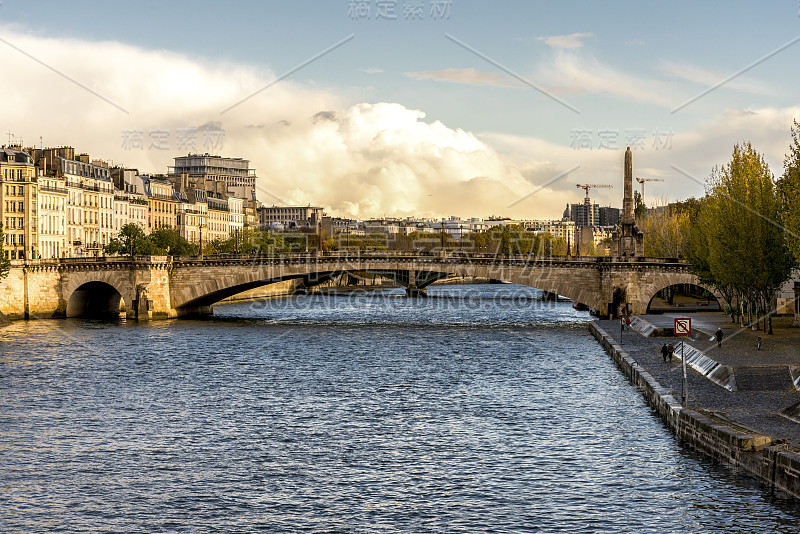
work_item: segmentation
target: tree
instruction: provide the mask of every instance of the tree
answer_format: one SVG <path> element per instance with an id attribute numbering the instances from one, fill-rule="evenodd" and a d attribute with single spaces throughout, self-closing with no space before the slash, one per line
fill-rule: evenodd
<path id="1" fill-rule="evenodd" d="M 127 223 L 121 229 L 117 237 L 112 239 L 106 249 L 107 252 L 112 253 L 135 255 L 153 255 L 164 254 L 153 243 L 140 226 L 134 223 Z"/>
<path id="2" fill-rule="evenodd" d="M 636 221 L 641 221 L 644 217 L 646 213 L 646 206 L 643 199 L 642 195 L 638 191 L 634 191 L 634 213 Z"/>
<path id="3" fill-rule="evenodd" d="M 765 321 L 764 329 L 772 332 L 771 309 L 772 300 L 779 287 L 790 275 L 792 259 L 786 244 L 784 230 L 780 223 L 780 202 L 774 178 L 762 156 L 749 143 L 735 146 L 731 161 L 726 166 L 714 168 L 707 182 L 707 199 L 699 218 L 708 254 L 693 248 L 692 260 L 703 259 L 696 268 L 707 275 L 713 285 L 733 292 L 743 316 L 745 304 L 749 318 L 755 312 L 754 328 L 758 328 L 759 313 Z"/>
<path id="4" fill-rule="evenodd" d="M 778 184 L 780 194 L 782 222 L 784 226 L 788 245 L 793 255 L 796 266 L 800 266 L 800 123 L 795 119 L 791 128 L 791 136 L 790 153 L 785 156 L 784 163 L 784 172 Z"/>
<path id="5" fill-rule="evenodd" d="M 5 242 L 2 223 L 0 223 L 0 281 L 9 275 L 10 269 L 10 260 L 8 259 L 6 251 L 2 247 Z"/>
<path id="6" fill-rule="evenodd" d="M 184 239 L 176 229 L 165 227 L 161 227 L 151 233 L 149 237 L 156 249 L 160 250 L 164 254 L 173 256 L 188 255 L 192 255 L 197 254 L 198 246 L 191 243 Z"/>
<path id="7" fill-rule="evenodd" d="M 686 250 L 690 215 L 686 212 L 681 212 L 675 207 L 671 205 L 651 210 L 641 221 L 641 228 L 644 233 L 644 248 L 645 256 L 654 257 L 686 257 Z"/>

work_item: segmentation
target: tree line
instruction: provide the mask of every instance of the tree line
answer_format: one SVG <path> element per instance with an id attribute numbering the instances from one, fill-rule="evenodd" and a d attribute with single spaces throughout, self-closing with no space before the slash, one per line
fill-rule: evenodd
<path id="1" fill-rule="evenodd" d="M 796 119 L 791 127 L 789 153 L 785 156 L 783 174 L 776 179 L 762 155 L 748 142 L 735 145 L 731 158 L 726 164 L 714 167 L 705 182 L 706 195 L 699 199 L 692 198 L 651 211 L 639 222 L 645 234 L 645 255 L 650 256 L 679 256 L 688 260 L 690 268 L 703 284 L 715 288 L 723 298 L 732 321 L 772 333 L 772 303 L 780 287 L 790 278 L 792 269 L 800 265 L 800 125 Z"/>

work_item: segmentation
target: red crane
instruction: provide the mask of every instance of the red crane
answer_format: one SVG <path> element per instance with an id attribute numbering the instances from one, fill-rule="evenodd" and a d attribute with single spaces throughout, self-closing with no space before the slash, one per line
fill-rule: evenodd
<path id="1" fill-rule="evenodd" d="M 613 185 L 605 184 L 576 184 L 576 187 L 579 188 L 584 189 L 585 193 L 585 197 L 584 204 L 590 204 L 589 191 L 590 188 L 613 188 Z"/>

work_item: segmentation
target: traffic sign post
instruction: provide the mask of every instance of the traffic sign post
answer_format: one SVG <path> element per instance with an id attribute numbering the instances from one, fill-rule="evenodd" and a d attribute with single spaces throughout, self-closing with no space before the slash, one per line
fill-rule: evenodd
<path id="1" fill-rule="evenodd" d="M 685 343 L 681 340 L 682 381 L 682 394 L 684 407 L 688 407 L 688 380 L 686 364 L 684 352 L 684 347 Z M 691 333 L 691 318 L 675 318 L 673 331 L 675 336 L 689 336 Z"/>

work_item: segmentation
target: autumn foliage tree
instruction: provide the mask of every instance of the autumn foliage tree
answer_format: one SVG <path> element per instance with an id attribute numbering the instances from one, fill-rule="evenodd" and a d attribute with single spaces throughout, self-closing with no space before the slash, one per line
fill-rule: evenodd
<path id="1" fill-rule="evenodd" d="M 782 222 L 785 228 L 786 240 L 794 258 L 795 265 L 800 267 L 800 124 L 795 118 L 791 131 L 791 138 L 790 151 L 784 159 L 784 172 L 778 183 L 782 215 Z"/>
<path id="2" fill-rule="evenodd" d="M 731 160 L 724 166 L 714 168 L 706 183 L 707 193 L 697 218 L 691 220 L 690 236 L 692 240 L 689 257 L 693 269 L 701 280 L 714 286 L 730 297 L 729 305 L 735 302 L 741 318 L 746 313 L 754 327 L 772 331 L 772 302 L 779 287 L 789 278 L 792 262 L 781 220 L 781 203 L 774 177 L 764 159 L 750 144 L 735 145 Z"/>

